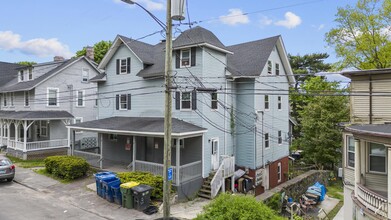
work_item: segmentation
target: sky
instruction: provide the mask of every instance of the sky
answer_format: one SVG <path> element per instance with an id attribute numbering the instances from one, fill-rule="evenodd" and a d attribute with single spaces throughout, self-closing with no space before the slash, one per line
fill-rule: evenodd
<path id="1" fill-rule="evenodd" d="M 121 0 L 33 0 L 2 1 L 2 11 L 0 15 L 0 61 L 7 62 L 29 61 L 40 62 L 51 61 L 56 54 L 68 58 L 74 56 L 75 52 L 88 45 L 92 45 L 102 40 L 113 40 L 119 34 L 135 39 L 143 38 L 146 43 L 155 44 L 164 38 L 164 34 L 159 32 L 161 28 L 148 14 L 139 7 L 121 2 Z M 302 55 L 310 53 L 328 53 L 331 57 L 326 61 L 331 63 L 337 61 L 333 48 L 328 47 L 324 39 L 325 33 L 337 25 L 334 21 L 338 7 L 344 7 L 349 4 L 354 6 L 356 1 L 348 0 L 212 0 L 187 0 L 188 5 L 185 22 L 195 22 L 192 27 L 201 26 L 213 32 L 226 46 L 265 38 L 277 35 L 281 35 L 288 53 L 295 55 Z M 166 0 L 138 0 L 137 2 L 147 9 L 162 21 L 165 21 Z M 189 25 L 182 24 L 174 28 L 174 37 L 188 29 Z M 144 37 L 152 33 L 156 33 L 152 36 Z"/>

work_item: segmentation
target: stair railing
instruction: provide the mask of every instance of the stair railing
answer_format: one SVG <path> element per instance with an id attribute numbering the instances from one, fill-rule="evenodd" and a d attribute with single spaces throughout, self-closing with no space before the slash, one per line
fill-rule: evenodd
<path id="1" fill-rule="evenodd" d="M 219 167 L 210 183 L 211 187 L 211 197 L 212 199 L 216 196 L 220 189 L 223 184 L 224 179 L 234 174 L 234 157 L 225 157 Z"/>

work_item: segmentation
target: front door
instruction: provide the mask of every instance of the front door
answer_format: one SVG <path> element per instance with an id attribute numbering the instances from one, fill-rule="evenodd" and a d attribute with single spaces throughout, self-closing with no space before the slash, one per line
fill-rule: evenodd
<path id="1" fill-rule="evenodd" d="M 211 164 L 212 170 L 217 170 L 219 166 L 219 160 L 218 151 L 219 145 L 219 141 L 216 137 L 216 139 L 212 139 L 211 144 L 212 142 L 211 150 L 212 148 L 211 160 Z"/>

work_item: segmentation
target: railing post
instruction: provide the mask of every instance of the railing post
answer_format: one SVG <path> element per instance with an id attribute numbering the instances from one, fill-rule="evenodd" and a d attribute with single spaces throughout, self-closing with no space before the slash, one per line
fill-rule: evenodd
<path id="1" fill-rule="evenodd" d="M 24 137 L 23 144 L 23 152 L 27 152 L 27 120 L 24 120 L 23 122 L 23 126 L 24 134 L 23 132 Z"/>

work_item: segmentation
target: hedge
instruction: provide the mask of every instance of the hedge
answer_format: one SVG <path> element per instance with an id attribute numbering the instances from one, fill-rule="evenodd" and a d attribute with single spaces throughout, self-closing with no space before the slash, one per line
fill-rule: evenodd
<path id="1" fill-rule="evenodd" d="M 162 199 L 163 197 L 163 177 L 161 176 L 156 176 L 150 173 L 146 172 L 143 172 L 137 171 L 135 172 L 121 172 L 117 173 L 117 175 L 120 179 L 122 184 L 123 183 L 124 183 L 132 181 L 142 184 L 148 185 L 154 188 L 151 194 L 151 197 L 155 199 Z"/>
<path id="2" fill-rule="evenodd" d="M 89 168 L 89 165 L 85 159 L 80 157 L 74 156 L 52 156 L 48 157 L 44 160 L 46 171 L 62 179 L 68 180 L 72 180 L 80 177 L 85 176 Z"/>

